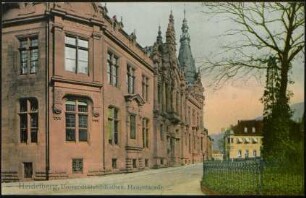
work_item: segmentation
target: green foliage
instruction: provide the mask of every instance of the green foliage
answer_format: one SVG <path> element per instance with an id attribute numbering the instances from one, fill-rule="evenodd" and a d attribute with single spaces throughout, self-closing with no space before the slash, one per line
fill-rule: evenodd
<path id="1" fill-rule="evenodd" d="M 204 175 L 202 179 L 202 185 L 211 190 L 223 195 L 260 195 L 258 194 L 267 195 L 304 195 L 304 174 L 290 172 L 290 167 L 287 167 L 282 170 L 278 167 L 267 166 L 262 173 L 262 183 L 260 186 L 259 179 L 259 173 L 253 172 L 248 171 L 250 170 L 240 170 L 239 172 L 230 170 L 226 171 L 221 171 L 217 169 L 213 171 L 207 171 Z"/>

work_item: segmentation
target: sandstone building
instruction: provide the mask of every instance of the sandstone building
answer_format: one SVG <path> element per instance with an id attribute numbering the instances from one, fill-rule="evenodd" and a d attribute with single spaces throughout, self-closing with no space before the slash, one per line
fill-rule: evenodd
<path id="1" fill-rule="evenodd" d="M 121 172 L 132 172 L 146 169 L 182 165 L 201 161 L 209 156 L 211 142 L 203 123 L 204 91 L 200 76 L 196 70 L 190 47 L 187 20 L 183 20 L 179 57 L 176 56 L 174 20 L 171 12 L 164 43 L 160 29 L 153 47 L 143 48 L 137 43 L 135 33 L 127 34 L 123 29 L 123 24 L 114 17 L 110 18 L 107 14 L 107 8 L 97 3 L 41 2 L 29 3 L 7 3 L 3 4 L 2 23 L 2 69 L 1 120 L 2 150 L 1 169 L 2 181 L 35 180 L 81 177 Z"/>
<path id="2" fill-rule="evenodd" d="M 233 127 L 233 129 L 226 132 L 224 137 L 225 149 L 225 159 L 239 159 L 256 158 L 261 156 L 262 144 L 263 135 L 262 130 L 263 124 L 262 120 L 240 120 L 237 125 Z"/>

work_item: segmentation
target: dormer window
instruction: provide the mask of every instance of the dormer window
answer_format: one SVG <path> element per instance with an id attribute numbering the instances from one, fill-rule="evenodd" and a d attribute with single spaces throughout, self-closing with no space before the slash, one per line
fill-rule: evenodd
<path id="1" fill-rule="evenodd" d="M 244 132 L 247 133 L 248 131 L 247 127 L 244 127 Z"/>
<path id="2" fill-rule="evenodd" d="M 252 132 L 255 133 L 256 132 L 256 128 L 254 127 L 252 127 Z"/>

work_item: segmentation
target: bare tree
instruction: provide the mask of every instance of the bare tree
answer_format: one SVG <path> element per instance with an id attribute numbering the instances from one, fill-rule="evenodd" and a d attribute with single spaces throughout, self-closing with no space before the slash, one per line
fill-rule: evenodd
<path id="1" fill-rule="evenodd" d="M 277 67 L 281 77 L 280 96 L 280 100 L 287 101 L 287 95 L 288 76 L 293 64 L 292 63 L 298 54 L 302 54 L 304 47 L 304 29 L 305 25 L 304 16 L 304 4 L 297 2 L 285 2 L 275 3 L 277 2 L 239 3 L 203 3 L 205 14 L 213 14 L 216 16 L 222 15 L 235 24 L 233 28 L 221 35 L 227 37 L 230 42 L 225 44 L 222 49 L 214 58 L 207 58 L 202 67 L 202 71 L 213 76 L 215 86 L 220 87 L 229 80 L 238 79 L 242 78 L 246 79 L 251 76 L 260 77 L 266 72 L 267 67 L 267 63 L 270 57 L 276 58 L 277 62 Z"/>

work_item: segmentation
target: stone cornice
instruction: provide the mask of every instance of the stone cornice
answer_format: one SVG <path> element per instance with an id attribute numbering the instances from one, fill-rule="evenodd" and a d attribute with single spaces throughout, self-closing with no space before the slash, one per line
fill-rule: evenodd
<path id="1" fill-rule="evenodd" d="M 51 82 L 60 82 L 73 84 L 77 85 L 81 85 L 95 87 L 102 88 L 103 86 L 103 84 L 102 83 L 92 82 L 88 82 L 73 80 L 60 77 L 54 77 L 56 76 L 52 77 L 51 78 Z"/>

